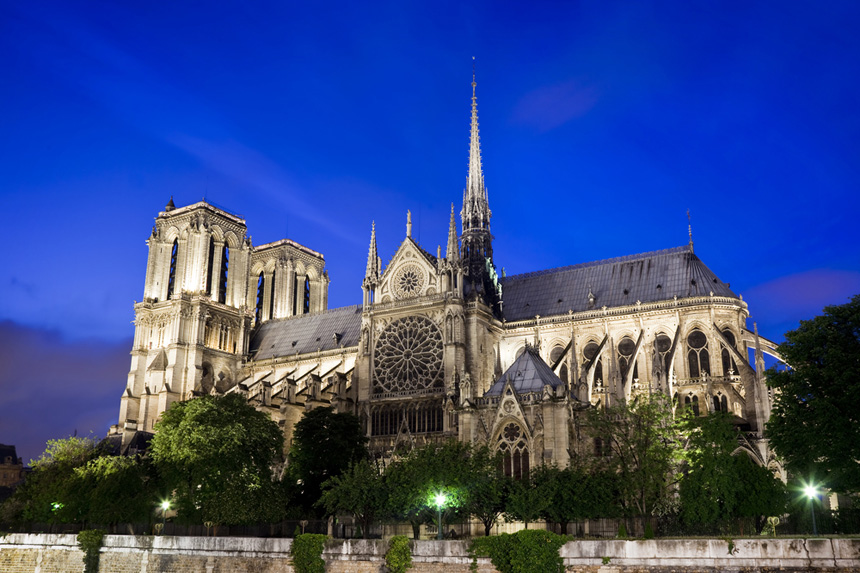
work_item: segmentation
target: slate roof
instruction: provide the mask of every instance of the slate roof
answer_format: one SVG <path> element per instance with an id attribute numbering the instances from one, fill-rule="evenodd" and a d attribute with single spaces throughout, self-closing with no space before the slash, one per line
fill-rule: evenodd
<path id="1" fill-rule="evenodd" d="M 3 464 L 7 456 L 12 459 L 12 464 L 18 464 L 18 458 L 15 445 L 10 445 L 0 444 L 0 464 Z"/>
<path id="2" fill-rule="evenodd" d="M 564 384 L 547 364 L 543 361 L 536 349 L 532 347 L 527 347 L 524 351 L 483 396 L 497 396 L 501 395 L 508 380 L 512 381 L 513 388 L 517 394 L 541 392 L 545 385 L 549 385 L 554 389 Z"/>
<path id="3" fill-rule="evenodd" d="M 537 315 L 548 316 L 588 310 L 634 304 L 639 300 L 643 303 L 670 300 L 676 295 L 680 298 L 696 296 L 707 296 L 712 292 L 717 296 L 738 298 L 736 294 L 709 269 L 687 246 L 674 248 L 580 264 L 502 278 L 504 318 L 508 321 L 532 319 Z M 589 291 L 594 295 L 594 302 L 589 301 Z"/>
<path id="4" fill-rule="evenodd" d="M 362 309 L 361 304 L 328 310 L 320 313 L 303 315 L 285 319 L 266 321 L 252 333 L 249 349 L 254 360 L 262 360 L 290 355 L 335 349 L 341 347 L 357 346 L 359 341 Z"/>

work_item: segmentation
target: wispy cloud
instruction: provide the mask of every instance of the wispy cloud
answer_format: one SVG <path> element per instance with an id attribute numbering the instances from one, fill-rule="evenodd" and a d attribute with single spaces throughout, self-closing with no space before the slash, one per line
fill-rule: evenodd
<path id="1" fill-rule="evenodd" d="M 126 339 L 118 342 L 92 339 L 69 341 L 55 331 L 25 326 L 8 320 L 0 322 L 0 365 L 0 441 L 16 445 L 20 456 L 26 461 L 40 455 L 48 439 L 67 437 L 74 432 L 104 436 L 110 424 L 117 420 L 119 401 L 129 367 L 129 350 L 133 341 Z"/>
<path id="2" fill-rule="evenodd" d="M 768 323 L 780 328 L 795 328 L 801 320 L 810 319 L 820 314 L 825 306 L 846 303 L 851 295 L 860 294 L 860 272 L 843 270 L 816 269 L 778 278 L 751 288 L 743 293 L 744 298 L 749 304 L 753 320 L 757 321 L 761 327 L 762 323 Z"/>
<path id="3" fill-rule="evenodd" d="M 540 87 L 528 93 L 521 98 L 514 111 L 513 119 L 518 123 L 533 127 L 543 131 L 549 131 L 587 113 L 597 102 L 599 98 L 599 91 L 594 85 L 587 85 L 576 78 L 562 83 Z"/>

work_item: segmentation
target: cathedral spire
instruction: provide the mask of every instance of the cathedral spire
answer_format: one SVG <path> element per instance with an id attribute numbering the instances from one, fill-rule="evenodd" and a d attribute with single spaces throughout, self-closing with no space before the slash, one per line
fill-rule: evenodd
<path id="1" fill-rule="evenodd" d="M 375 220 L 372 224 L 372 229 L 369 250 L 366 271 L 366 279 L 373 279 L 377 278 L 379 273 L 378 260 L 377 245 L 375 231 Z"/>
<path id="2" fill-rule="evenodd" d="M 456 225 L 456 219 L 455 215 L 454 204 L 451 204 L 451 209 L 447 247 L 447 251 L 446 255 L 449 262 L 458 261 L 460 257 L 459 246 Z"/>
<path id="3" fill-rule="evenodd" d="M 484 186 L 484 182 L 481 159 L 480 141 L 476 89 L 475 73 L 473 67 L 471 116 L 470 129 L 469 169 L 467 179 L 467 185 L 464 193 L 463 208 L 461 215 L 463 226 L 463 231 L 474 228 L 483 229 L 489 229 L 490 209 L 489 211 L 487 192 Z"/>

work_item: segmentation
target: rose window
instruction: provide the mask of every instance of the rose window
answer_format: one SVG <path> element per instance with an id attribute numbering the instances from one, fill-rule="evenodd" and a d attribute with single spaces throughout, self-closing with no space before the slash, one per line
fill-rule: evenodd
<path id="1" fill-rule="evenodd" d="M 397 298 L 404 298 L 418 295 L 423 288 L 425 283 L 425 278 L 424 273 L 418 265 L 412 264 L 408 264 L 401 267 L 397 272 L 393 281 L 393 287 Z"/>
<path id="2" fill-rule="evenodd" d="M 414 316 L 400 319 L 387 326 L 380 335 L 375 347 L 375 359 L 374 378 L 377 392 L 399 392 L 424 389 L 441 385 L 442 369 L 442 338 L 440 330 L 432 321 L 424 317 Z"/>

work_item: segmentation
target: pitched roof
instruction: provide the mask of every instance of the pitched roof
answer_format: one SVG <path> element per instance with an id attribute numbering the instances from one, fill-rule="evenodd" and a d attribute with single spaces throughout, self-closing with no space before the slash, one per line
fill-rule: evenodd
<path id="1" fill-rule="evenodd" d="M 554 389 L 564 384 L 547 364 L 543 361 L 536 348 L 527 347 L 524 351 L 502 375 L 485 394 L 485 396 L 496 396 L 501 395 L 507 382 L 511 382 L 516 393 L 521 394 L 542 391 L 545 385 L 549 385 Z"/>
<path id="2" fill-rule="evenodd" d="M 718 296 L 738 298 L 736 294 L 709 269 L 687 246 L 674 248 L 506 277 L 500 280 L 503 288 L 504 316 L 507 321 L 530 319 L 536 315 L 549 316 L 598 308 L 630 305 L 639 301 L 643 303 L 695 296 L 706 296 L 712 292 Z M 595 296 L 590 301 L 589 292 Z"/>
<path id="3" fill-rule="evenodd" d="M 361 304 L 328 310 L 323 312 L 264 322 L 252 333 L 249 350 L 255 360 L 263 360 L 276 357 L 335 349 L 341 347 L 357 346 L 359 341 L 362 309 Z"/>

